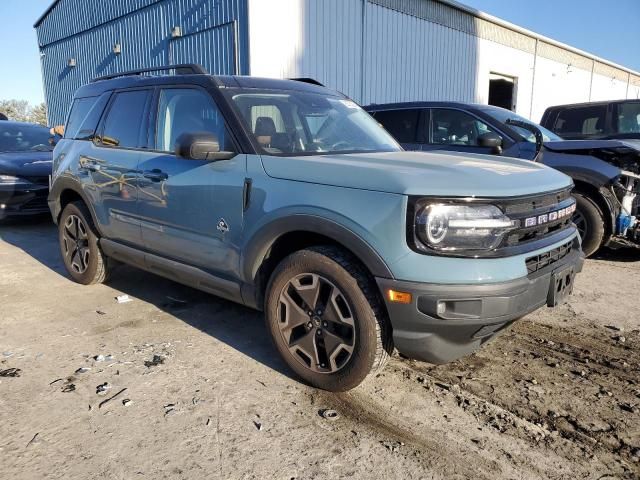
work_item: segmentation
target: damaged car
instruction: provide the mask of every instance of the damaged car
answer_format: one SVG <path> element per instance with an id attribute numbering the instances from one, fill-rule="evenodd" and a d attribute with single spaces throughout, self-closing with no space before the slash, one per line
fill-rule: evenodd
<path id="1" fill-rule="evenodd" d="M 640 142 L 636 140 L 565 140 L 554 133 L 508 110 L 492 106 L 451 102 L 412 102 L 364 107 L 408 150 L 440 150 L 514 157 L 541 162 L 571 176 L 575 185 L 573 194 L 578 205 L 572 219 L 580 231 L 583 250 L 587 256 L 592 255 L 602 246 L 640 245 L 639 203 L 637 195 L 640 190 Z"/>

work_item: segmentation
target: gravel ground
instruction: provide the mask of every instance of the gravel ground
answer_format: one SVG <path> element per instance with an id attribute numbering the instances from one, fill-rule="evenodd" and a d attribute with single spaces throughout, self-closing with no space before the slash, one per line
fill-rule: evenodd
<path id="1" fill-rule="evenodd" d="M 555 310 L 545 309 L 528 316 L 476 354 L 450 365 L 436 366 L 395 357 L 378 378 L 346 394 L 330 394 L 299 384 L 278 358 L 267 337 L 261 314 L 132 268 L 120 267 L 108 284 L 85 288 L 69 281 L 59 258 L 55 228 L 44 220 L 0 225 L 0 478 L 25 479 L 45 478 L 298 479 L 369 478 L 428 479 L 569 479 L 640 478 L 640 296 L 640 253 L 632 251 L 607 252 L 587 262 L 569 304 Z M 118 304 L 114 297 L 126 293 L 132 302 Z"/>

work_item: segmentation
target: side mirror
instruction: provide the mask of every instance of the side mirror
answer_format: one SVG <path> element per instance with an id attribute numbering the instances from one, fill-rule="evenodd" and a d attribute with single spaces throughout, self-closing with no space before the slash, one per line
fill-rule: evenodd
<path id="1" fill-rule="evenodd" d="M 175 152 L 176 156 L 185 159 L 210 161 L 227 160 L 235 156 L 236 152 L 221 151 L 219 142 L 216 135 L 206 132 L 182 133 L 176 140 Z"/>
<path id="2" fill-rule="evenodd" d="M 493 154 L 501 154 L 502 152 L 503 138 L 493 132 L 488 132 L 483 134 L 478 137 L 478 145 L 482 147 L 491 148 Z"/>

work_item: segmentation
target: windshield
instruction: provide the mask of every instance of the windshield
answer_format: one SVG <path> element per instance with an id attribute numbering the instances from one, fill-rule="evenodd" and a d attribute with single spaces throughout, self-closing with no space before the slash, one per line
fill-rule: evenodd
<path id="1" fill-rule="evenodd" d="M 515 113 L 505 109 L 492 107 L 482 108 L 480 109 L 502 123 L 504 123 L 509 119 L 525 122 L 535 126 L 540 130 L 543 136 L 544 142 L 551 141 L 559 141 L 563 140 L 561 137 L 541 126 Z M 535 143 L 535 137 L 533 133 L 519 126 L 509 125 L 510 128 L 514 130 L 528 142 Z"/>
<path id="2" fill-rule="evenodd" d="M 383 152 L 402 150 L 396 141 L 367 113 L 351 100 L 319 94 L 293 91 L 255 90 L 232 90 L 229 93 L 247 128 L 265 154 L 281 156 L 292 155 L 312 155 L 338 153 Z"/>
<path id="3" fill-rule="evenodd" d="M 52 151 L 55 145 L 54 137 L 50 133 L 48 128 L 37 125 L 24 124 L 6 121 L 0 122 L 0 152 L 15 152 L 38 151 Z"/>

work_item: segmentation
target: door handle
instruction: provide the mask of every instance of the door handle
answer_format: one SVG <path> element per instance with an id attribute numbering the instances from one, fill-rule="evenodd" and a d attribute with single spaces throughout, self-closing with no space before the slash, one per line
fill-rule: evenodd
<path id="1" fill-rule="evenodd" d="M 144 171 L 143 173 L 143 177 L 155 182 L 158 182 L 163 181 L 168 179 L 168 174 L 158 169 L 152 169 L 154 170 Z"/>

